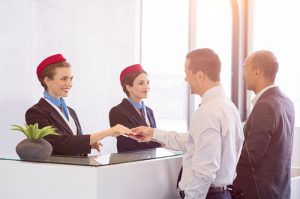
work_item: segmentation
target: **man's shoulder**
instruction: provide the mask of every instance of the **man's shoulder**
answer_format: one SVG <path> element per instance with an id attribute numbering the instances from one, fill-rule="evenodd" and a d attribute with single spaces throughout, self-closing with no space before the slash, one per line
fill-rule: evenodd
<path id="1" fill-rule="evenodd" d="M 277 87 L 273 87 L 273 88 L 268 89 L 258 100 L 254 107 L 257 106 L 261 107 L 262 106 L 270 106 L 274 109 L 278 111 L 280 107 L 293 106 L 293 103 L 291 99 Z"/>
<path id="2" fill-rule="evenodd" d="M 205 108 L 202 110 L 206 111 L 211 112 L 216 112 L 223 111 L 225 109 L 235 109 L 233 110 L 237 111 L 237 109 L 233 102 L 227 97 L 225 96 L 220 96 L 222 97 L 215 98 L 211 100 L 204 104 L 204 106 L 201 105 L 199 108 Z"/>
<path id="3" fill-rule="evenodd" d="M 288 99 L 289 101 L 289 98 L 283 93 L 279 87 L 275 86 L 275 87 L 270 88 L 267 90 L 259 97 L 258 102 L 261 101 L 265 101 L 265 102 L 269 100 L 271 100 L 271 101 L 276 99 L 277 98 L 281 97 L 282 98 Z"/>

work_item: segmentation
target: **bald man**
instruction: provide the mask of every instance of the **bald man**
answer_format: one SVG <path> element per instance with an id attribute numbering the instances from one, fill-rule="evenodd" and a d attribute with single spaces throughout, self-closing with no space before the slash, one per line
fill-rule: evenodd
<path id="1" fill-rule="evenodd" d="M 292 101 L 285 95 L 281 91 L 274 83 L 278 69 L 278 63 L 276 58 L 271 51 L 258 51 L 251 54 L 245 59 L 244 66 L 244 79 L 248 90 L 253 91 L 256 95 L 252 101 L 254 107 L 244 127 L 244 132 L 245 140 L 243 145 L 242 152 L 237 167 L 237 176 L 234 182 L 234 186 L 244 192 L 244 199 L 286 199 L 290 198 L 290 183 L 291 173 L 290 175 L 294 124 L 294 107 Z"/>

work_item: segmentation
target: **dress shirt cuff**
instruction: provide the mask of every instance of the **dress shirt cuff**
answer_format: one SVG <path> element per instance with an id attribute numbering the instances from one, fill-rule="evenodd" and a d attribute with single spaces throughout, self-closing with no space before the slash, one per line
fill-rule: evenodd
<path id="1" fill-rule="evenodd" d="M 153 140 L 157 141 L 164 144 L 166 143 L 167 135 L 167 131 L 162 130 L 158 129 L 155 128 L 153 132 Z"/>

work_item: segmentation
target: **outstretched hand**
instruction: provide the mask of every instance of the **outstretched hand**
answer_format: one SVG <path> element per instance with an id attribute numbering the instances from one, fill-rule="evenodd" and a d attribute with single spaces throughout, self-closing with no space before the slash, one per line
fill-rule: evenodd
<path id="1" fill-rule="evenodd" d="M 144 126 L 138 126 L 140 127 L 133 128 L 130 130 L 134 133 L 127 135 L 130 137 L 140 142 L 147 142 L 152 141 L 153 137 L 153 128 Z"/>
<path id="2" fill-rule="evenodd" d="M 120 135 L 134 134 L 133 133 L 129 128 L 128 128 L 120 124 L 118 124 L 114 126 L 110 129 L 110 136 L 116 137 Z"/>
<path id="3" fill-rule="evenodd" d="M 122 125 L 118 124 L 111 128 L 104 131 L 99 132 L 90 134 L 90 144 L 93 149 L 100 150 L 100 144 L 98 145 L 95 143 L 102 139 L 108 136 L 111 136 L 116 137 L 123 134 L 133 134 L 133 132 L 128 128 Z"/>

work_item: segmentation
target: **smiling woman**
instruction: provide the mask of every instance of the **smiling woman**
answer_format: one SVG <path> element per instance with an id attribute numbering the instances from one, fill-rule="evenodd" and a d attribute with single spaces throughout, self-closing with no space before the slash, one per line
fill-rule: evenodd
<path id="1" fill-rule="evenodd" d="M 120 77 L 121 85 L 125 94 L 127 95 L 127 99 L 124 98 L 120 104 L 116 106 L 111 109 L 109 115 L 110 125 L 113 126 L 117 124 L 121 124 L 129 128 L 132 128 L 140 126 L 149 126 L 155 128 L 156 124 L 154 116 L 152 110 L 144 105 L 143 99 L 147 98 L 150 87 L 149 84 L 148 74 L 144 70 L 140 64 L 135 64 L 127 67 L 121 72 Z M 161 144 L 153 141 L 145 143 L 141 143 L 128 137 L 120 136 L 117 139 L 117 146 L 118 152 L 122 152 L 160 147 Z"/>
<path id="2" fill-rule="evenodd" d="M 100 140 L 108 136 L 117 136 L 121 133 L 130 132 L 128 128 L 117 124 L 110 129 L 88 135 L 83 135 L 80 124 L 75 111 L 66 105 L 63 97 L 67 97 L 72 86 L 73 75 L 72 74 L 71 66 L 61 54 L 57 54 L 46 58 L 41 62 L 37 68 L 37 75 L 40 82 L 44 89 L 44 97 L 36 104 L 26 111 L 26 120 L 27 124 L 33 124 L 38 123 L 39 127 L 53 126 L 60 135 L 58 136 L 49 135 L 44 138 L 49 141 L 53 148 L 53 154 L 60 155 L 84 155 L 90 153 L 92 148 L 100 151 L 101 143 L 98 143 Z"/>
<path id="3" fill-rule="evenodd" d="M 60 96 L 67 97 L 71 87 L 72 87 L 72 82 L 73 78 L 70 67 L 64 67 L 63 63 L 62 66 L 63 67 L 58 67 L 53 71 L 56 77 L 50 78 L 46 76 L 44 77 L 42 81 L 43 81 L 47 88 L 49 93 L 56 98 L 60 98 Z"/>

